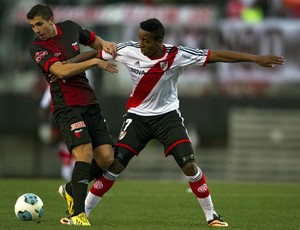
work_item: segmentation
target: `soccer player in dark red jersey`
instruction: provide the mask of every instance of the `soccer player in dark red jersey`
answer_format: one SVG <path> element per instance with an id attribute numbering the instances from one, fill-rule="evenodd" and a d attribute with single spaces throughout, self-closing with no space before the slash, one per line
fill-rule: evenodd
<path id="1" fill-rule="evenodd" d="M 87 216 L 107 191 L 111 188 L 119 174 L 126 168 L 130 160 L 141 152 L 150 140 L 157 139 L 164 145 L 165 156 L 172 156 L 185 175 L 192 191 L 196 197 L 204 213 L 208 225 L 214 227 L 227 227 L 228 225 L 215 210 L 206 180 L 203 172 L 195 162 L 193 147 L 179 110 L 179 103 L 177 89 L 178 80 L 184 68 L 197 65 L 204 66 L 209 63 L 224 62 L 228 63 L 243 62 L 252 62 L 264 67 L 272 67 L 284 64 L 285 60 L 281 56 L 271 55 L 254 55 L 246 53 L 222 50 L 197 49 L 189 47 L 177 46 L 163 43 L 165 30 L 160 21 L 154 18 L 140 23 L 140 28 L 138 32 L 138 43 L 133 41 L 117 44 L 117 55 L 115 60 L 124 64 L 127 68 L 132 79 L 133 89 L 126 106 L 127 111 L 124 117 L 124 122 L 116 145 L 115 160 L 111 167 L 96 180 L 87 196 L 85 209 Z M 82 54 L 76 57 L 78 62 L 97 56 L 97 51 Z M 112 60 L 112 55 L 100 49 L 99 57 L 105 60 Z"/>
<path id="2" fill-rule="evenodd" d="M 38 67 L 44 75 L 50 87 L 51 97 L 51 111 L 55 122 L 64 136 L 70 153 L 74 156 L 76 162 L 73 170 L 71 184 L 70 183 L 72 194 L 63 194 L 72 210 L 72 216 L 60 219 L 62 224 L 91 226 L 86 216 L 84 204 L 91 172 L 94 166 L 94 172 L 98 171 L 101 176 L 101 171 L 99 165 L 104 171 L 112 164 L 114 157 L 112 145 L 114 145 L 100 107 L 99 102 L 93 90 L 86 77 L 85 71 L 93 67 L 100 68 L 112 73 L 116 73 L 117 69 L 115 65 L 106 61 L 95 58 L 79 63 L 65 63 L 66 60 L 74 57 L 80 53 L 80 44 L 86 45 L 94 49 L 103 49 L 115 57 L 116 51 L 115 43 L 106 41 L 101 38 L 94 33 L 80 26 L 76 23 L 70 20 L 58 23 L 55 22 L 53 12 L 49 6 L 41 4 L 36 4 L 26 15 L 28 22 L 31 26 L 33 31 L 37 36 L 33 43 L 29 48 L 30 54 Z M 53 74 L 57 77 L 57 81 L 50 81 Z M 60 188 L 63 193 L 66 188 Z"/>

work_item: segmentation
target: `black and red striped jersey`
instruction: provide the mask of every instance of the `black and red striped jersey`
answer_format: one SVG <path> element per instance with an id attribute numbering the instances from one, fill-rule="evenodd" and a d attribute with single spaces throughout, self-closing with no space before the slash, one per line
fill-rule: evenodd
<path id="1" fill-rule="evenodd" d="M 84 28 L 72 21 L 68 20 L 63 22 L 57 23 L 56 26 L 58 33 L 56 36 L 47 40 L 41 40 L 37 37 L 29 49 L 30 54 L 36 64 L 41 70 L 50 86 L 51 98 L 51 111 L 53 112 L 58 109 L 68 106 L 83 106 L 98 103 L 96 96 L 84 72 L 79 75 L 68 78 L 65 82 L 61 81 L 55 82 L 50 84 L 49 69 L 51 65 L 57 61 L 63 62 L 79 54 L 80 52 L 80 44 L 85 45 L 91 44 L 96 39 L 95 33 Z"/>

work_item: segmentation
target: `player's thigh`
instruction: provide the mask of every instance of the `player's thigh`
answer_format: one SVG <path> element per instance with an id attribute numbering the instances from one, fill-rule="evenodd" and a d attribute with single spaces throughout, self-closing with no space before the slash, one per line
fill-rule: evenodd
<path id="1" fill-rule="evenodd" d="M 184 126 L 183 119 L 177 111 L 173 111 L 166 114 L 155 121 L 155 127 L 153 124 L 153 128 L 155 136 L 164 146 L 165 154 L 168 155 L 171 150 L 177 145 L 181 143 L 190 142 L 190 139 L 187 133 L 186 127 Z"/>
<path id="2" fill-rule="evenodd" d="M 111 137 L 109 129 L 105 119 L 102 114 L 101 111 L 100 107 L 97 103 L 97 105 L 88 106 L 88 109 L 84 115 L 84 117 L 88 125 L 88 128 L 90 136 L 92 140 L 93 147 L 96 148 L 100 146 L 108 144 L 109 145 L 114 145 L 114 143 Z"/>
<path id="3" fill-rule="evenodd" d="M 83 111 L 83 108 L 79 107 L 67 107 L 64 109 L 56 111 L 53 115 L 54 120 L 56 125 L 59 129 L 67 145 L 69 152 L 73 152 L 72 151 L 74 147 L 86 144 L 92 143 L 92 140 L 89 134 L 89 132 L 86 123 L 84 119 L 81 115 Z"/>
<path id="4" fill-rule="evenodd" d="M 118 139 L 116 144 L 118 147 L 118 152 L 126 151 L 130 151 L 136 155 L 138 155 L 140 152 L 153 137 L 150 132 L 148 127 L 143 120 L 142 116 L 135 115 L 129 113 L 123 116 L 124 120 Z"/>

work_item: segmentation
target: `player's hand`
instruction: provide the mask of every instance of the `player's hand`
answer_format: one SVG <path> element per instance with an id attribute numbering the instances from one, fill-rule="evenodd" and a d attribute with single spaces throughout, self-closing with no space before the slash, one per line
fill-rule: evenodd
<path id="1" fill-rule="evenodd" d="M 97 63 L 98 68 L 100 68 L 107 71 L 111 73 L 116 73 L 118 72 L 117 65 L 114 64 L 107 61 L 106 61 L 99 59 L 98 60 L 98 65 Z"/>
<path id="2" fill-rule="evenodd" d="M 115 58 L 117 53 L 116 48 L 116 44 L 113 42 L 103 41 L 102 45 L 102 49 L 113 56 L 113 58 Z"/>
<path id="3" fill-rule="evenodd" d="M 274 65 L 281 65 L 285 64 L 285 60 L 282 56 L 270 55 L 266 55 L 264 56 L 258 56 L 257 60 L 256 61 L 257 64 L 264 67 L 268 67 L 272 68 L 276 66 Z"/>
<path id="4" fill-rule="evenodd" d="M 50 78 L 51 78 L 50 80 L 50 84 L 51 83 L 57 82 L 62 79 L 59 78 L 55 75 L 51 73 L 47 76 Z M 65 83 L 67 81 L 65 79 L 61 80 Z"/>

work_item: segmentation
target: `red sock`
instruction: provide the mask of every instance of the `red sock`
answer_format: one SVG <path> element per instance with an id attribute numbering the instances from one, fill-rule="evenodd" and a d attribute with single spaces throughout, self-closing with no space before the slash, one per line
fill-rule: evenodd
<path id="1" fill-rule="evenodd" d="M 102 176 L 96 180 L 90 190 L 90 192 L 97 196 L 102 197 L 113 185 L 115 181 L 115 180 L 112 181 L 107 179 L 103 176 Z"/>
<path id="2" fill-rule="evenodd" d="M 210 195 L 204 174 L 202 174 L 202 176 L 200 180 L 195 182 L 189 182 L 190 187 L 197 198 L 205 198 L 209 196 Z"/>

